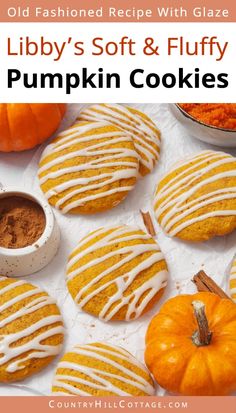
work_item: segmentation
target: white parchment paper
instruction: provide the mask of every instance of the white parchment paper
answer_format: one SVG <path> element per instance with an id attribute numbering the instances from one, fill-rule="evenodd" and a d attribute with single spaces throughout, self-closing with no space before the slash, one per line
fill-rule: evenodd
<path id="1" fill-rule="evenodd" d="M 63 351 L 67 351 L 75 344 L 79 343 L 83 344 L 95 341 L 105 341 L 124 347 L 143 362 L 145 332 L 152 316 L 159 310 L 161 304 L 170 297 L 178 294 L 195 292 L 195 287 L 191 281 L 192 276 L 202 268 L 222 287 L 227 290 L 228 286 L 228 269 L 236 249 L 236 232 L 225 237 L 217 238 L 205 243 L 192 244 L 168 238 L 156 222 L 157 239 L 167 261 L 169 269 L 169 285 L 160 303 L 155 306 L 152 311 L 138 320 L 131 322 L 113 322 L 105 323 L 85 313 L 79 312 L 67 290 L 64 275 L 68 255 L 82 237 L 90 231 L 100 226 L 107 225 L 125 224 L 136 225 L 145 230 L 139 210 L 150 211 L 155 222 L 152 210 L 153 195 L 156 184 L 160 178 L 174 162 L 188 155 L 197 153 L 205 149 L 220 149 L 201 142 L 190 136 L 175 119 L 166 104 L 130 104 L 143 111 L 152 118 L 162 132 L 162 146 L 160 162 L 152 173 L 139 181 L 136 186 L 123 203 L 111 211 L 93 216 L 76 216 L 64 215 L 55 211 L 62 235 L 60 248 L 56 257 L 46 268 L 31 276 L 24 277 L 30 282 L 43 288 L 56 299 L 62 313 L 67 331 Z M 19 185 L 19 176 L 22 176 L 21 185 L 31 190 L 41 193 L 37 180 L 37 169 L 40 156 L 45 145 L 38 149 L 24 153 L 0 155 L 0 181 L 2 185 Z M 40 373 L 22 382 L 8 385 L 0 384 L 0 395 L 49 395 L 54 373 L 59 357 Z M 60 130 L 72 123 L 83 105 L 70 105 Z M 236 150 L 225 149 L 226 152 L 236 155 Z M 164 390 L 157 388 L 157 395 L 165 394 Z"/>

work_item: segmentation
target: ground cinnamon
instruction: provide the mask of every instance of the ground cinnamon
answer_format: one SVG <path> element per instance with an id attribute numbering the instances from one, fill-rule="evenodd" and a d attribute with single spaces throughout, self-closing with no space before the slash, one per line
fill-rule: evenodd
<path id="1" fill-rule="evenodd" d="M 14 249 L 23 248 L 33 244 L 40 238 L 44 231 L 46 223 L 46 218 L 42 207 L 37 203 L 27 198 L 16 196 L 8 196 L 10 197 L 0 198 L 0 246 L 5 248 Z"/>

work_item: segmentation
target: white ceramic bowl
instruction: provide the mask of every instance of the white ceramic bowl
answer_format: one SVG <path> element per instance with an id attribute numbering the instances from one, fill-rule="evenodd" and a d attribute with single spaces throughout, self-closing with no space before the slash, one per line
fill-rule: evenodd
<path id="1" fill-rule="evenodd" d="M 16 277 L 32 274 L 40 270 L 48 264 L 54 257 L 58 249 L 60 241 L 60 231 L 58 225 L 51 208 L 41 197 L 37 196 L 30 192 L 26 192 L 14 187 L 0 188 L 0 203 L 2 198 L 13 196 L 25 197 L 26 198 L 36 202 L 42 207 L 46 218 L 46 224 L 45 229 L 41 237 L 33 244 L 24 248 L 10 249 L 0 247 L 0 275 Z"/>
<path id="2" fill-rule="evenodd" d="M 211 126 L 199 121 L 190 115 L 186 112 L 177 104 L 170 104 L 171 111 L 174 115 L 180 122 L 183 126 L 189 133 L 189 134 L 202 141 L 211 144 L 222 147 L 236 147 L 236 130 L 226 129 Z"/>

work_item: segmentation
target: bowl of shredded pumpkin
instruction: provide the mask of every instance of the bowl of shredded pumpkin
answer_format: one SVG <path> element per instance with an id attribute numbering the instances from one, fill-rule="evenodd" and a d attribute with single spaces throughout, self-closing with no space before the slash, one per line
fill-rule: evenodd
<path id="1" fill-rule="evenodd" d="M 215 145 L 223 147 L 236 147 L 236 104 L 230 103 L 179 103 L 177 104 L 172 104 L 171 107 L 172 112 L 175 116 L 187 130 L 189 134 L 202 141 Z"/>

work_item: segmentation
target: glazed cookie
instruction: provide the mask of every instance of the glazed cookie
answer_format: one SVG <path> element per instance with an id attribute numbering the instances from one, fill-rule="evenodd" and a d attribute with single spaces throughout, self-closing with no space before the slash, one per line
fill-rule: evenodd
<path id="1" fill-rule="evenodd" d="M 82 111 L 77 119 L 80 121 L 90 121 L 105 120 L 121 128 L 130 135 L 134 142 L 136 150 L 139 156 L 140 164 L 139 169 L 142 176 L 146 175 L 153 169 L 159 158 L 161 134 L 152 120 L 145 114 L 131 107 L 115 104 L 97 104 L 86 108 Z"/>
<path id="2" fill-rule="evenodd" d="M 114 227 L 100 228 L 82 239 L 70 256 L 67 268 L 67 286 L 73 298 L 80 309 L 96 316 L 105 321 L 112 320 L 124 320 L 128 321 L 137 318 L 150 309 L 160 298 L 167 283 L 167 266 L 159 247 L 153 238 L 139 229 L 127 226 L 118 226 Z"/>
<path id="3" fill-rule="evenodd" d="M 52 388 L 53 394 L 58 395 L 97 396 L 146 396 L 154 394 L 154 387 L 152 379 L 146 368 L 134 357 L 128 352 L 120 347 L 103 343 L 93 343 L 85 345 L 77 345 L 69 352 L 64 355 L 58 365 Z"/>
<path id="4" fill-rule="evenodd" d="M 64 331 L 62 319 L 60 312 L 54 300 L 45 292 L 39 288 L 24 281 L 4 277 L 0 276 L 0 382 L 12 382 L 24 379 L 29 376 L 36 373 L 49 364 L 56 355 L 61 351 L 63 339 Z"/>
<path id="5" fill-rule="evenodd" d="M 236 303 L 236 256 L 235 256 L 232 263 L 231 272 L 230 270 L 229 285 L 230 295 L 233 301 Z"/>
<path id="6" fill-rule="evenodd" d="M 138 173 L 138 157 L 131 138 L 125 132 L 113 125 L 103 122 L 83 122 L 76 123 L 70 128 L 60 134 L 45 150 L 40 161 L 39 178 L 41 188 L 50 204 L 61 210 L 64 213 L 75 213 L 89 214 L 107 210 L 113 208 L 123 200 L 135 185 Z"/>
<path id="7" fill-rule="evenodd" d="M 236 159 L 232 156 L 222 152 L 210 151 L 205 151 L 197 155 L 187 158 L 186 160 L 177 164 L 162 178 L 157 187 L 155 196 L 154 207 L 156 218 L 163 229 L 170 237 L 177 237 L 183 240 L 192 241 L 204 241 L 216 236 L 222 236 L 231 232 L 236 228 Z"/>

